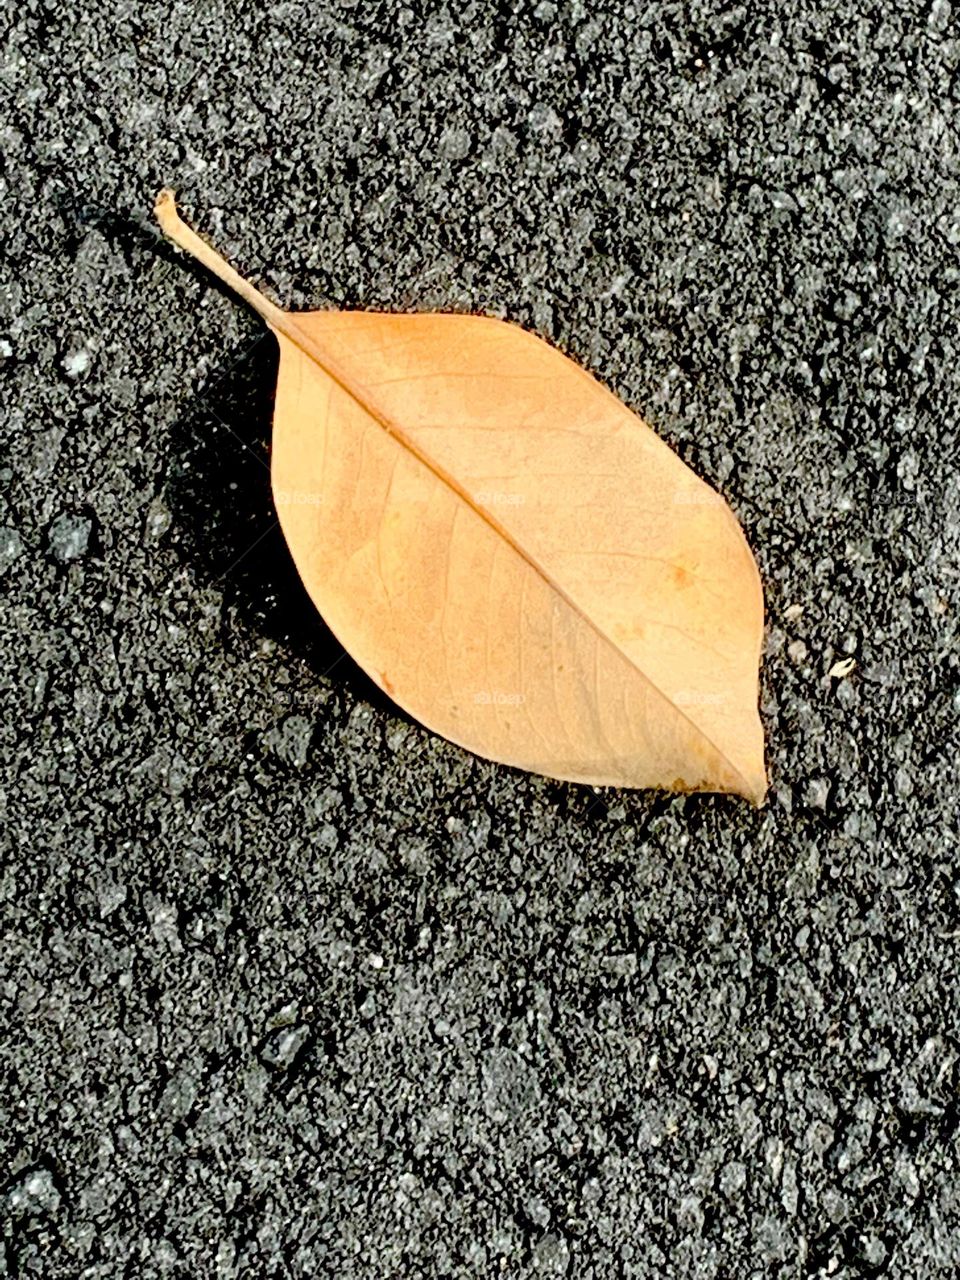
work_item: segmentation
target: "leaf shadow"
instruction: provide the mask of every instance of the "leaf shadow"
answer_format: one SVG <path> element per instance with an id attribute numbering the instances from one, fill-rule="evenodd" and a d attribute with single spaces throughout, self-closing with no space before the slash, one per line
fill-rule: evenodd
<path id="1" fill-rule="evenodd" d="M 221 591 L 226 611 L 253 635 L 273 641 L 303 660 L 318 680 L 329 680 L 364 701 L 405 720 L 410 720 L 350 657 L 322 619 L 299 577 L 278 522 L 270 485 L 270 443 L 279 354 L 275 339 L 265 331 L 225 367 L 215 371 L 172 427 L 166 497 L 178 533 L 181 552 L 202 585 Z"/>

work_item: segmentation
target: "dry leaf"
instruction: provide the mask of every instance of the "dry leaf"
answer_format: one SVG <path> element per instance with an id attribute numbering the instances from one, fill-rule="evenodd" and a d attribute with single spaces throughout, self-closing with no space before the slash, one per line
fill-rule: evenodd
<path id="1" fill-rule="evenodd" d="M 843 678 L 850 674 L 854 669 L 856 665 L 856 659 L 852 656 L 837 661 L 830 668 L 828 674 L 829 678 Z"/>
<path id="2" fill-rule="evenodd" d="M 560 779 L 593 784 L 739 793 L 760 805 L 766 791 L 762 730 L 756 705 L 764 604 L 756 565 L 736 520 L 722 499 L 694 475 L 653 431 L 589 374 L 539 338 L 512 324 L 472 315 L 317 311 L 285 313 L 260 294 L 178 218 L 171 192 L 163 192 L 155 209 L 164 232 L 218 275 L 259 312 L 277 336 L 281 353 L 273 430 L 272 485 L 280 523 L 305 586 L 330 628 L 362 668 L 415 719 L 478 755 Z"/>

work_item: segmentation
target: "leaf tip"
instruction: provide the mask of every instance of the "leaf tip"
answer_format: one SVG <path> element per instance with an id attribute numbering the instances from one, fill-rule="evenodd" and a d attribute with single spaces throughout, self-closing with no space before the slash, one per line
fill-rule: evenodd
<path id="1" fill-rule="evenodd" d="M 740 793 L 758 810 L 764 808 L 766 801 L 768 789 L 768 783 L 765 771 L 761 770 L 759 774 L 745 780 L 747 784 Z"/>

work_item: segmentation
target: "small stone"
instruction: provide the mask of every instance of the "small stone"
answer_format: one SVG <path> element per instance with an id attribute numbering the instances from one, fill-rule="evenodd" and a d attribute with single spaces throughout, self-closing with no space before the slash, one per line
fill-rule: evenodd
<path id="1" fill-rule="evenodd" d="M 537 1225 L 545 1229 L 549 1224 L 551 1215 L 548 1206 L 538 1196 L 530 1196 L 525 1203 L 524 1209 L 528 1217 Z"/>
<path id="2" fill-rule="evenodd" d="M 97 897 L 99 906 L 100 918 L 105 919 L 111 915 L 114 911 L 126 901 L 127 895 L 127 886 L 105 878 L 97 886 Z"/>
<path id="3" fill-rule="evenodd" d="M 488 1116 L 496 1123 L 513 1123 L 516 1117 L 536 1104 L 541 1094 L 536 1075 L 522 1056 L 513 1050 L 503 1047 L 490 1049 L 484 1056 L 482 1071 L 485 1108 Z"/>
<path id="4" fill-rule="evenodd" d="M 264 1062 L 281 1070 L 286 1070 L 293 1064 L 309 1037 L 309 1027 L 303 1023 L 297 1026 L 281 1028 L 269 1038 L 260 1055 Z"/>
<path id="5" fill-rule="evenodd" d="M 879 1046 L 874 1049 L 866 1060 L 864 1066 L 864 1070 L 871 1073 L 882 1072 L 888 1068 L 892 1059 L 889 1050 L 883 1046 Z"/>
<path id="6" fill-rule="evenodd" d="M 912 1200 L 917 1198 L 920 1193 L 921 1187 L 916 1168 L 909 1156 L 902 1154 L 897 1157 L 894 1168 L 894 1177 L 901 1185 L 908 1198 Z"/>
<path id="7" fill-rule="evenodd" d="M 530 130 L 534 133 L 559 136 L 562 130 L 562 121 L 552 107 L 544 103 L 535 103 L 527 115 L 527 122 Z"/>
<path id="8" fill-rule="evenodd" d="M 914 790 L 914 785 L 912 777 L 906 768 L 902 767 L 897 770 L 894 781 L 895 790 L 898 796 L 905 798 L 910 796 Z"/>
<path id="9" fill-rule="evenodd" d="M 306 763 L 313 731 L 312 721 L 301 715 L 291 715 L 284 720 L 282 724 L 271 730 L 265 736 L 266 745 L 283 761 L 297 768 L 302 768 Z"/>
<path id="10" fill-rule="evenodd" d="M 314 809 L 316 814 L 322 817 L 335 811 L 342 803 L 342 793 L 334 787 L 326 787 L 319 795 L 314 802 Z"/>
<path id="11" fill-rule="evenodd" d="M 799 665 L 806 660 L 808 653 L 807 647 L 803 641 L 798 639 L 791 642 L 787 651 L 789 657 L 794 664 Z"/>
<path id="12" fill-rule="evenodd" d="M 561 1275 L 566 1274 L 569 1264 L 569 1249 L 565 1241 L 559 1237 L 551 1234 L 543 1237 L 533 1249 L 533 1264 L 536 1271 L 543 1274 L 554 1275 Z"/>
<path id="13" fill-rule="evenodd" d="M 928 25 L 931 30 L 938 33 L 945 31 L 951 19 L 952 6 L 949 0 L 933 0 L 928 16 Z"/>
<path id="14" fill-rule="evenodd" d="M 0 527 L 0 574 L 4 573 L 19 557 L 23 551 L 23 542 L 17 530 L 11 527 Z"/>
<path id="15" fill-rule="evenodd" d="M 786 1212 L 792 1216 L 796 1214 L 798 1206 L 799 1194 L 796 1170 L 796 1162 L 792 1160 L 787 1160 L 784 1165 L 781 1186 L 781 1202 Z"/>
<path id="16" fill-rule="evenodd" d="M 157 543 L 168 531 L 172 522 L 172 515 L 163 500 L 157 496 L 149 505 L 145 521 L 144 540 L 149 546 Z"/>
<path id="17" fill-rule="evenodd" d="M 793 795 L 789 787 L 782 784 L 775 788 L 774 794 L 778 805 L 788 813 L 792 813 L 793 809 Z"/>
<path id="18" fill-rule="evenodd" d="M 165 1272 L 172 1271 L 178 1264 L 178 1254 L 175 1246 L 172 1241 L 163 1237 L 152 1246 L 152 1259 L 158 1270 Z"/>
<path id="19" fill-rule="evenodd" d="M 359 1015 L 366 1020 L 372 1019 L 375 1015 L 376 1011 L 376 1002 L 373 992 L 368 992 L 365 998 L 358 1009 Z"/>
<path id="20" fill-rule="evenodd" d="M 838 318 L 844 321 L 850 321 L 860 308 L 861 300 L 858 293 L 846 287 L 835 304 L 835 311 Z"/>
<path id="21" fill-rule="evenodd" d="M 163 1113 L 175 1121 L 181 1120 L 190 1113 L 196 1100 L 198 1084 L 195 1074 L 186 1066 L 177 1071 L 168 1081 L 161 1096 L 160 1107 Z"/>
<path id="22" fill-rule="evenodd" d="M 49 539 L 51 551 L 56 559 L 64 563 L 80 558 L 87 553 L 93 523 L 89 518 L 68 514 L 64 514 L 57 517 L 52 523 L 49 529 Z"/>
<path id="23" fill-rule="evenodd" d="M 827 806 L 830 788 L 829 780 L 822 778 L 810 779 L 806 786 L 805 801 L 808 806 L 825 810 Z"/>
<path id="24" fill-rule="evenodd" d="M 589 1204 L 593 1205 L 599 1202 L 602 1196 L 602 1188 L 599 1180 L 593 1176 L 585 1180 L 582 1189 L 582 1198 Z"/>
<path id="25" fill-rule="evenodd" d="M 148 893 L 145 897 L 144 904 L 150 923 L 151 931 L 156 940 L 165 945 L 172 951 L 176 953 L 183 949 L 179 934 L 179 913 L 176 905 L 159 899 L 154 895 Z"/>
<path id="26" fill-rule="evenodd" d="M 91 353 L 86 347 L 70 351 L 63 359 L 62 366 L 69 377 L 77 378 L 87 371 L 91 362 Z"/>
<path id="27" fill-rule="evenodd" d="M 696 1236 L 702 1232 L 704 1221 L 704 1213 L 700 1199 L 695 1195 L 691 1194 L 682 1198 L 679 1204 L 677 1212 L 677 1221 L 683 1231 L 689 1235 Z"/>
<path id="28" fill-rule="evenodd" d="M 388 749 L 394 753 L 403 751 L 411 735 L 409 726 L 399 721 L 395 721 L 390 723 L 386 731 L 385 738 Z"/>
<path id="29" fill-rule="evenodd" d="M 453 127 L 445 130 L 442 136 L 440 147 L 441 152 L 446 159 L 456 161 L 464 159 L 470 154 L 472 143 L 471 134 L 465 129 Z"/>
<path id="30" fill-rule="evenodd" d="M 52 1174 L 49 1170 L 41 1168 L 26 1171 L 7 1193 L 7 1202 L 12 1212 L 24 1214 L 51 1214 L 58 1208 L 60 1201 L 60 1194 L 55 1185 Z"/>
<path id="31" fill-rule="evenodd" d="M 721 1172 L 719 1181 L 721 1192 L 728 1198 L 733 1198 L 741 1192 L 746 1182 L 747 1175 L 745 1166 L 742 1162 L 734 1161 L 725 1166 Z"/>
<path id="32" fill-rule="evenodd" d="M 236 1256 L 236 1247 L 232 1240 L 224 1238 L 219 1243 L 215 1260 L 216 1274 L 224 1279 L 237 1275 L 235 1266 Z"/>
<path id="33" fill-rule="evenodd" d="M 871 1235 L 864 1240 L 862 1247 L 864 1259 L 872 1266 L 879 1267 L 885 1260 L 887 1256 L 886 1246 L 877 1236 Z"/>
<path id="34" fill-rule="evenodd" d="M 340 835 L 336 826 L 329 822 L 323 822 L 316 830 L 310 842 L 325 854 L 335 852 L 339 846 L 340 840 Z"/>

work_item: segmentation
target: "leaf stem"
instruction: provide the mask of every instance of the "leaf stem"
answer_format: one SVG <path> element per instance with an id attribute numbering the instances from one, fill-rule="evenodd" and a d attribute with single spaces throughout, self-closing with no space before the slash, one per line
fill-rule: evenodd
<path id="1" fill-rule="evenodd" d="M 271 327 L 283 329 L 286 313 L 267 298 L 239 273 L 212 247 L 183 222 L 176 210 L 175 195 L 171 189 L 165 188 L 159 193 L 154 208 L 154 213 L 163 232 L 184 250 L 199 261 L 248 303 Z"/>

